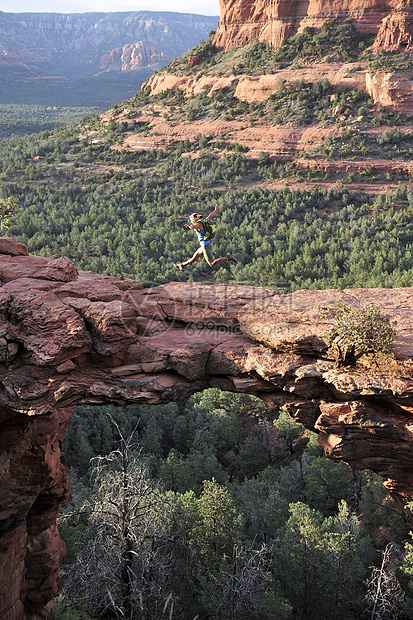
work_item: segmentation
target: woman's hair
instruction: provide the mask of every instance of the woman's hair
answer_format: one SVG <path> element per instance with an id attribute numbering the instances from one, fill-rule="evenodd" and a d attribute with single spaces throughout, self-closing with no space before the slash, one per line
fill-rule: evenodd
<path id="1" fill-rule="evenodd" d="M 190 216 L 190 218 L 191 222 L 195 223 L 199 220 L 201 219 L 201 215 L 197 213 L 192 213 Z"/>

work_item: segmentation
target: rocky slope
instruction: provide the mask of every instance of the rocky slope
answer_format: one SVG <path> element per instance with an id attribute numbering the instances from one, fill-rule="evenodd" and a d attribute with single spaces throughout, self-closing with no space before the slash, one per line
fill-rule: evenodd
<path id="1" fill-rule="evenodd" d="M 290 38 L 280 49 L 271 52 L 250 39 L 258 33 L 248 33 L 241 40 L 229 29 L 227 43 L 220 39 L 223 29 L 228 27 L 226 4 L 222 4 L 220 25 L 214 38 L 152 76 L 142 88 L 149 96 L 146 101 L 125 103 L 123 111 L 103 116 L 103 122 L 129 123 L 122 148 L 135 151 L 167 148 L 184 141 L 195 141 L 199 135 L 224 141 L 235 150 L 243 148 L 247 158 L 257 158 L 265 152 L 275 161 L 293 160 L 294 171 L 329 186 L 346 181 L 352 189 L 372 191 L 365 178 L 373 172 L 377 192 L 382 193 L 393 179 L 403 182 L 411 177 L 411 152 L 413 101 L 410 8 L 395 13 L 391 7 L 365 3 L 358 14 L 354 5 L 350 12 L 353 17 L 351 28 L 339 19 L 333 22 L 329 19 L 337 13 L 326 12 L 318 21 L 304 20 L 302 25 L 314 25 L 315 29 Z M 306 113 L 310 117 L 312 108 L 317 110 L 310 120 L 302 114 L 306 92 L 323 83 L 330 85 L 329 99 L 314 98 Z M 401 140 L 406 146 L 406 153 L 395 144 L 391 152 L 377 146 L 385 133 L 393 131 L 396 125 L 401 133 Z M 248 9 L 248 2 L 231 5 L 237 27 L 243 24 L 243 11 Z M 254 4 L 256 10 L 270 11 L 271 3 Z M 379 32 L 372 46 L 374 36 L 366 39 L 359 31 Z M 286 180 L 291 188 L 300 187 L 291 176 Z M 96 132 L 96 140 L 105 140 L 104 134 Z M 212 43 L 230 50 L 220 52 Z M 173 93 L 183 93 L 185 103 Z M 218 159 L 223 155 L 215 152 L 213 156 Z M 222 109 L 224 100 L 230 109 Z M 136 123 L 138 130 L 132 128 L 131 121 Z M 371 21 L 374 14 L 381 19 Z M 191 152 L 191 158 L 201 154 Z"/>
<path id="2" fill-rule="evenodd" d="M 328 63 L 319 64 L 315 63 L 310 66 L 293 69 L 281 69 L 275 73 L 267 75 L 250 76 L 241 74 L 226 78 L 215 76 L 202 76 L 198 77 L 175 75 L 155 74 L 143 86 L 151 88 L 151 93 L 155 95 L 170 89 L 179 88 L 187 97 L 198 94 L 207 89 L 211 97 L 221 88 L 230 88 L 234 83 L 235 87 L 234 96 L 242 101 L 255 102 L 263 102 L 279 90 L 281 83 L 315 82 L 322 79 L 326 79 L 338 89 L 351 88 L 366 91 L 376 103 L 401 112 L 409 114 L 413 113 L 413 99 L 412 76 L 410 72 L 379 71 L 372 71 L 358 63 Z"/>
<path id="3" fill-rule="evenodd" d="M 411 11 L 411 0 L 394 2 L 389 0 L 348 0 L 344 3 L 333 0 L 326 1 L 314 0 L 293 3 L 282 0 L 276 3 L 264 1 L 257 2 L 230 0 L 220 0 L 221 11 L 220 20 L 214 40 L 214 45 L 227 51 L 257 38 L 261 41 L 266 41 L 274 48 L 279 47 L 284 39 L 302 31 L 307 26 L 320 27 L 325 21 L 335 18 L 342 20 L 349 18 L 354 19 L 359 30 L 376 34 L 380 30 L 379 44 L 393 50 L 401 46 L 407 48 L 412 45 L 413 19 Z"/>
<path id="4" fill-rule="evenodd" d="M 412 473 L 413 349 L 412 333 L 413 311 L 413 289 L 302 291 L 283 295 L 273 289 L 239 286 L 172 283 L 144 290 L 136 282 L 78 271 L 70 260 L 28 256 L 26 247 L 14 240 L 5 238 L 0 239 L 0 404 L 0 618 L 47 618 L 59 581 L 59 563 L 65 551 L 56 528 L 57 513 L 68 498 L 69 482 L 60 462 L 60 451 L 66 430 L 77 404 L 167 403 L 208 387 L 257 395 L 277 409 L 286 410 L 308 428 L 315 429 L 328 457 L 342 460 L 355 468 L 369 468 L 383 476 L 385 485 L 402 505 L 413 497 Z M 395 358 L 380 368 L 337 369 L 325 334 L 329 324 L 318 317 L 317 304 L 327 305 L 339 301 L 357 307 L 373 303 L 397 323 Z"/>
<path id="5" fill-rule="evenodd" d="M 13 60 L 13 65 L 30 76 L 35 70 L 37 77 L 47 75 L 73 77 L 93 74 L 103 70 L 117 70 L 128 71 L 141 67 L 158 65 L 183 53 L 207 36 L 209 31 L 217 26 L 217 18 L 190 14 L 153 12 L 149 11 L 110 13 L 63 14 L 53 13 L 4 13 L 0 11 L 0 80 L 2 65 Z"/>
<path id="6" fill-rule="evenodd" d="M 412 65 L 411 60 L 413 25 L 412 2 L 404 3 L 353 0 L 344 4 L 312 2 L 306 3 L 237 2 L 222 0 L 220 22 L 212 42 L 214 47 L 227 52 L 227 64 L 219 54 L 215 59 L 208 55 L 209 51 L 201 49 L 187 59 L 187 69 L 182 64 L 152 76 L 144 86 L 155 96 L 172 89 L 179 89 L 189 101 L 205 92 L 213 99 L 221 89 L 232 90 L 234 98 L 253 104 L 268 102 L 267 107 L 283 86 L 306 83 L 306 87 L 321 80 L 328 80 L 337 92 L 354 89 L 368 94 L 377 107 L 382 106 L 399 113 L 411 115 L 413 111 Z M 255 132 L 254 154 L 264 150 L 274 157 L 294 157 L 310 146 L 303 137 L 311 129 L 311 143 L 321 145 L 327 136 L 337 135 L 336 129 L 326 129 L 326 123 L 312 123 L 310 128 L 298 126 L 304 124 L 298 119 L 295 127 L 288 132 L 284 123 L 270 122 L 254 118 L 254 129 L 245 132 L 245 122 L 228 130 L 231 141 L 252 149 L 251 135 Z M 326 48 L 324 58 L 316 56 L 322 43 L 316 39 L 322 25 L 335 18 L 339 23 L 350 17 L 357 32 L 377 35 L 369 54 L 352 59 L 348 56 L 340 62 L 334 61 L 334 52 Z M 311 42 L 311 35 L 303 47 L 313 45 L 312 51 L 289 61 L 276 62 L 260 73 L 258 60 L 253 67 L 250 61 L 254 54 L 251 40 L 258 39 L 276 50 L 286 38 L 305 31 L 305 27 L 313 27 L 315 35 Z M 161 134 L 168 144 L 168 136 L 188 134 L 188 139 L 193 135 L 189 126 L 174 122 L 167 127 L 165 123 Z M 374 55 L 380 52 L 399 52 L 403 58 L 398 65 L 375 62 Z M 225 133 L 226 127 L 213 127 L 201 119 L 197 122 L 199 133 L 213 136 Z M 348 128 L 348 116 L 341 114 L 338 119 Z M 151 148 L 157 148 L 156 129 L 152 135 Z M 269 56 L 262 52 L 262 66 L 266 64 Z M 242 47 L 250 49 L 242 56 Z M 133 138 L 128 139 L 127 144 L 133 145 Z M 354 40 L 354 50 L 360 44 Z M 300 107 L 297 101 L 290 105 Z M 334 36 L 330 44 L 334 48 Z M 288 125 L 294 125 L 292 118 Z"/>
<path id="7" fill-rule="evenodd" d="M 126 123 L 128 128 L 114 149 L 135 152 L 175 148 L 186 141 L 193 143 L 182 156 L 196 158 L 210 152 L 215 159 L 222 159 L 222 152 L 213 147 L 214 143 L 224 140 L 228 150 L 238 151 L 243 148 L 247 159 L 258 159 L 266 152 L 273 161 L 291 161 L 290 173 L 276 187 L 282 189 L 287 181 L 291 188 L 308 187 L 308 182 L 303 180 L 304 175 L 313 175 L 314 183 L 329 187 L 345 182 L 347 187 L 356 191 L 360 189 L 383 194 L 389 187 L 396 188 L 399 181 L 408 183 L 413 171 L 413 164 L 408 152 L 413 139 L 413 124 L 407 120 L 397 127 L 403 148 L 384 149 L 379 145 L 385 134 L 395 130 L 391 123 L 377 122 L 380 113 L 372 107 L 375 125 L 365 122 L 362 117 L 347 117 L 332 105 L 329 122 L 301 124 L 292 122 L 272 123 L 270 114 L 259 116 L 254 112 L 241 115 L 221 114 L 214 118 L 207 113 L 193 120 L 178 112 L 173 96 L 168 100 L 168 91 L 179 88 L 187 99 L 187 110 L 197 104 L 197 98 L 206 94 L 214 106 L 222 91 L 232 91 L 239 102 L 248 102 L 253 110 L 265 109 L 272 105 L 266 103 L 272 93 L 278 94 L 280 75 L 215 77 L 203 76 L 198 79 L 190 76 L 156 74 L 148 82 L 153 94 L 138 105 L 126 102 L 123 108 L 103 114 L 99 128 L 82 132 L 95 145 L 111 138 L 110 127 L 115 123 L 115 127 Z M 329 76 L 333 84 L 345 79 L 349 87 L 357 88 L 361 74 L 354 73 L 348 78 L 343 78 L 344 70 L 337 65 L 331 72 L 323 65 L 295 71 L 280 70 L 284 85 L 299 84 L 300 79 L 305 80 L 307 89 L 316 75 Z M 369 85 L 381 104 L 392 99 L 397 107 L 406 105 L 413 99 L 409 93 L 404 101 L 395 76 L 390 79 L 377 72 Z M 207 137 L 213 146 L 195 147 L 200 135 Z M 329 153 L 332 144 L 341 150 L 332 157 Z M 157 96 L 166 96 L 157 103 Z M 384 80 L 388 88 L 381 88 Z M 358 148 L 364 144 L 362 153 Z M 367 179 L 372 187 L 367 187 Z"/>

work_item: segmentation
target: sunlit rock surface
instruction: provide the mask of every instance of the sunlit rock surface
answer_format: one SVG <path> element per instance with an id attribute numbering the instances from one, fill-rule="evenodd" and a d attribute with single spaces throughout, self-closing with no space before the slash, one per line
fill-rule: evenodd
<path id="1" fill-rule="evenodd" d="M 227 51 L 256 39 L 267 42 L 274 48 L 279 47 L 284 39 L 302 31 L 306 26 L 319 27 L 325 22 L 332 19 L 352 19 L 357 29 L 365 33 L 381 33 L 377 44 L 388 50 L 403 49 L 410 50 L 413 20 L 412 11 L 412 0 L 403 1 L 399 0 L 316 0 L 291 2 L 287 0 L 272 1 L 268 0 L 220 0 L 220 19 L 214 40 L 216 46 Z"/>

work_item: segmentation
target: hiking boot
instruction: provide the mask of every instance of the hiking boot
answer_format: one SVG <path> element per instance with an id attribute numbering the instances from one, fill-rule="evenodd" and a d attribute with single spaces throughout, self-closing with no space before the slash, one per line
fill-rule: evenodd
<path id="1" fill-rule="evenodd" d="M 184 271 L 184 267 L 182 263 L 176 263 L 174 266 L 179 269 L 179 270 Z"/>
<path id="2" fill-rule="evenodd" d="M 228 253 L 226 255 L 228 261 L 231 262 L 235 263 L 239 262 L 237 260 L 232 254 Z"/>

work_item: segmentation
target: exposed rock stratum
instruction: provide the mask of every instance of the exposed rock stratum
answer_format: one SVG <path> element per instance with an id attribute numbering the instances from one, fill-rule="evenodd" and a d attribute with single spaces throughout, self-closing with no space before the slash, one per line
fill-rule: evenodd
<path id="1" fill-rule="evenodd" d="M 229 50 L 247 43 L 256 38 L 269 43 L 272 48 L 278 48 L 284 39 L 294 35 L 308 26 L 319 27 L 325 22 L 332 19 L 352 19 L 359 32 L 379 34 L 377 44 L 390 51 L 402 49 L 410 50 L 412 46 L 413 20 L 412 9 L 412 0 L 347 0 L 343 1 L 333 0 L 311 0 L 292 2 L 285 0 L 272 1 L 268 0 L 220 0 L 220 19 L 214 40 L 214 44 L 221 49 Z"/>
<path id="2" fill-rule="evenodd" d="M 26 247 L 13 239 L 1 238 L 0 247 L 0 618 L 15 619 L 48 617 L 58 587 L 60 562 L 65 550 L 56 527 L 56 517 L 69 496 L 69 479 L 60 461 L 61 446 L 76 405 L 145 403 L 156 404 L 178 400 L 209 387 L 257 395 L 276 408 L 286 410 L 304 425 L 319 432 L 319 440 L 328 457 L 344 461 L 354 468 L 368 468 L 382 475 L 388 489 L 402 505 L 413 497 L 413 383 L 409 366 L 413 358 L 413 289 L 360 289 L 317 291 L 304 290 L 285 295 L 271 288 L 219 284 L 171 283 L 144 290 L 134 281 L 79 271 L 69 259 L 29 256 Z M 333 361 L 325 334 L 328 325 L 319 319 L 317 307 L 339 301 L 358 307 L 373 303 L 397 323 L 396 349 L 391 372 L 337 369 Z"/>
<path id="3" fill-rule="evenodd" d="M 318 29 L 325 23 L 333 19 L 341 20 L 350 19 L 360 33 L 377 35 L 371 50 L 374 54 L 380 51 L 413 53 L 413 0 L 348 0 L 344 2 L 315 0 L 291 2 L 284 0 L 220 0 L 220 18 L 213 42 L 217 49 L 227 51 L 243 46 L 256 39 L 269 44 L 272 49 L 280 47 L 285 39 L 303 31 L 307 27 Z M 186 98 L 206 91 L 211 98 L 218 90 L 235 87 L 234 97 L 242 101 L 262 102 L 278 91 L 281 83 L 315 82 L 325 78 L 338 90 L 345 88 L 363 90 L 369 94 L 375 103 L 403 113 L 411 114 L 413 109 L 413 97 L 412 76 L 410 71 L 396 71 L 390 68 L 379 71 L 370 69 L 365 61 L 354 63 L 312 62 L 295 67 L 277 70 L 265 75 L 237 75 L 234 66 L 231 76 L 205 75 L 202 71 L 197 75 L 181 75 L 162 72 L 153 75 L 142 87 L 150 89 L 152 95 L 178 88 Z M 190 66 L 198 65 L 193 56 L 187 59 Z"/>

